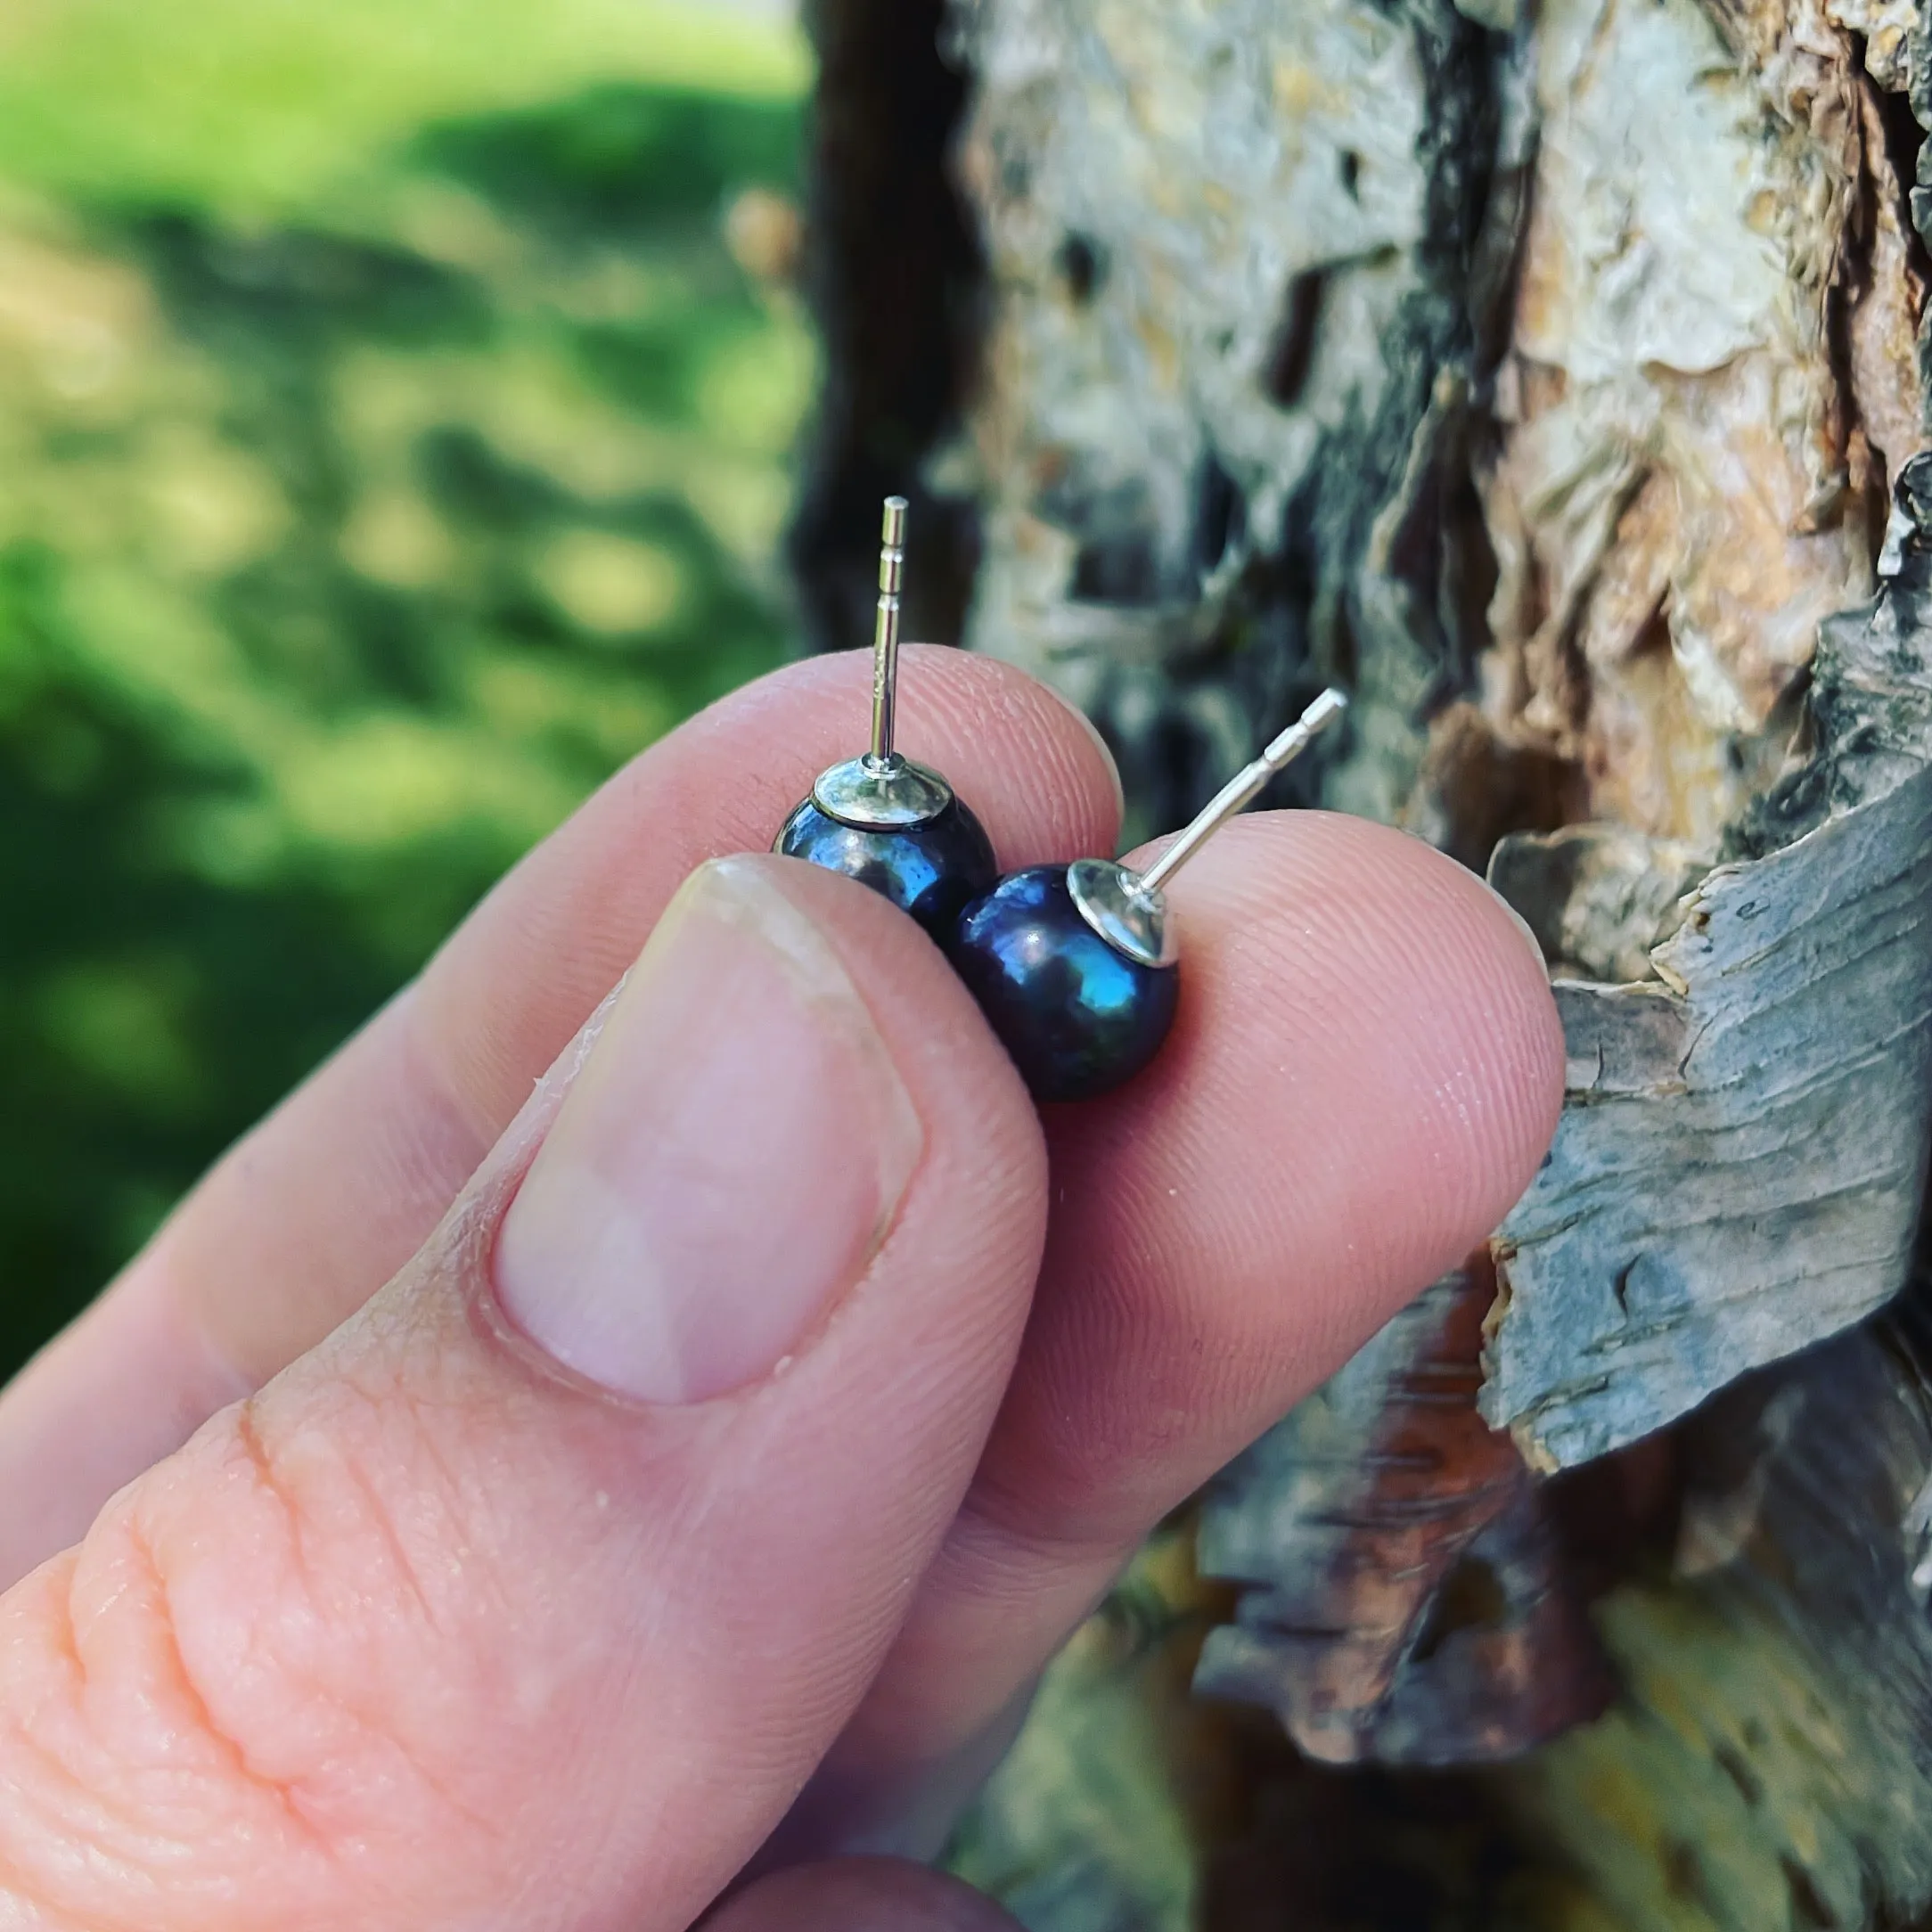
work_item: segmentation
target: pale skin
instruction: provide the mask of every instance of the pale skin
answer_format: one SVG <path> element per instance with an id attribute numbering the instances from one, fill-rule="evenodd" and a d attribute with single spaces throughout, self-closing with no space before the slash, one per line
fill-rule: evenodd
<path id="1" fill-rule="evenodd" d="M 1544 975 L 1521 930 L 1478 880 L 1399 833 L 1322 815 L 1258 815 L 1231 828 L 1174 885 L 1187 975 L 1177 1030 L 1154 1069 L 1113 1098 L 1042 1119 L 944 960 L 909 921 L 850 882 L 757 854 L 818 769 L 851 752 L 868 670 L 857 657 L 798 665 L 733 697 L 643 756 L 504 881 L 409 989 L 217 1167 L 97 1306 L 0 1396 L 0 1874 L 3 1931 L 683 1932 L 729 1890 L 719 1932 L 1011 1932 L 996 1908 L 923 1869 L 1047 1662 L 1150 1528 L 1502 1218 L 1544 1153 L 1561 1098 L 1562 1044 Z M 975 803 L 1007 869 L 1115 849 L 1117 782 L 1088 728 L 1037 684 L 992 661 L 908 648 L 901 740 Z"/>

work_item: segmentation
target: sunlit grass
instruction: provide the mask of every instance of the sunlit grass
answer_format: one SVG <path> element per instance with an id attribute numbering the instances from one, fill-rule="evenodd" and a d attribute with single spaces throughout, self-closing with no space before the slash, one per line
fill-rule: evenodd
<path id="1" fill-rule="evenodd" d="M 779 549 L 794 449 L 817 379 L 816 344 L 783 271 L 806 57 L 779 14 L 704 0 L 204 0 L 176 9 L 128 0 L 18 0 L 0 16 L 0 1372 L 95 1287 L 205 1163 L 409 975 L 480 891 L 608 773 L 708 700 L 781 659 L 787 643 Z"/>
<path id="2" fill-rule="evenodd" d="M 513 109 L 567 95 L 599 81 L 630 80 L 749 100 L 798 99 L 809 81 L 809 54 L 800 34 L 769 11 L 744 11 L 710 0 L 196 0 L 181 6 L 141 0 L 14 0 L 0 19 L 0 175 L 67 196 L 193 201 L 232 217 L 262 221 L 315 212 L 348 177 L 427 121 Z"/>

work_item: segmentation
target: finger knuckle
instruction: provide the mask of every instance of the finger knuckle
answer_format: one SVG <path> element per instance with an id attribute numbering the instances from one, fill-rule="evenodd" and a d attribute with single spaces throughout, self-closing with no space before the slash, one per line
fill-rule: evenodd
<path id="1" fill-rule="evenodd" d="M 10 1886 L 36 1926 L 196 1925 L 372 1923 L 366 1887 L 385 1871 L 446 1884 L 475 1858 L 486 1824 L 451 1756 L 450 1703 L 484 1690 L 461 1609 L 471 1501 L 405 1419 L 384 1418 L 384 1451 L 407 1481 L 372 1480 L 350 1429 L 274 1429 L 247 1404 L 212 1423 L 184 1454 L 111 1503 L 81 1547 L 0 1605 L 0 1928 Z M 243 1920 L 224 1903 L 247 1898 Z"/>

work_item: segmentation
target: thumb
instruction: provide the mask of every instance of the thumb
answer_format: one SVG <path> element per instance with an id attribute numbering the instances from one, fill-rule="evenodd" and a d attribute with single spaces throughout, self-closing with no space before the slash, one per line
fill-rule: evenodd
<path id="1" fill-rule="evenodd" d="M 970 1475 L 1019 1338 L 1044 1225 L 1044 1159 L 1037 1123 L 1007 1061 L 928 940 L 871 894 L 788 861 L 742 858 L 705 867 L 674 903 L 628 980 L 526 1109 L 425 1251 L 346 1328 L 111 1502 L 85 1542 L 0 1598 L 0 1923 L 113 1928 L 684 1928 L 778 1819 L 867 1684 Z"/>

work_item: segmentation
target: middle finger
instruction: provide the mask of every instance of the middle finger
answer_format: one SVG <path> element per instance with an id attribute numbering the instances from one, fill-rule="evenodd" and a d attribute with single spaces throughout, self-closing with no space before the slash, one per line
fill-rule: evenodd
<path id="1" fill-rule="evenodd" d="M 1368 823 L 1314 814 L 1261 814 L 1232 826 L 1173 892 L 1187 949 L 1180 1018 L 1158 1063 L 1112 1098 L 1047 1111 L 1053 1190 L 1048 1248 L 1020 1359 L 970 1493 L 878 1682 L 784 1830 L 781 1855 L 839 1848 L 931 1855 L 1036 1675 L 1155 1525 L 1339 1364 L 1400 1306 L 1486 1237 L 1527 1184 L 1553 1131 L 1562 1093 L 1563 1040 L 1543 963 L 1511 915 L 1479 880 L 1417 840 Z"/>

